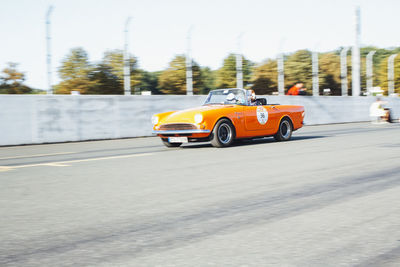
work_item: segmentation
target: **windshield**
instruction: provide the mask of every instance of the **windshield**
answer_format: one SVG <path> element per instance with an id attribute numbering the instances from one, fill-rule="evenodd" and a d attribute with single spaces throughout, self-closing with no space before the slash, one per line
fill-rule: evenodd
<path id="1" fill-rule="evenodd" d="M 245 90 L 239 89 L 221 89 L 219 90 L 214 90 L 209 93 L 204 104 L 204 105 L 213 104 L 231 104 L 246 105 L 246 103 Z"/>

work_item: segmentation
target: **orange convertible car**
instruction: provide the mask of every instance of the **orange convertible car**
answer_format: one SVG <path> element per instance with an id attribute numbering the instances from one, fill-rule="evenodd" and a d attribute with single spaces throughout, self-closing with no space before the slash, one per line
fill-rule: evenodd
<path id="1" fill-rule="evenodd" d="M 211 144 L 216 147 L 223 147 L 231 145 L 236 139 L 246 139 L 258 137 L 274 136 L 277 141 L 286 141 L 290 139 L 293 131 L 297 130 L 303 126 L 304 113 L 304 107 L 291 105 L 268 104 L 265 98 L 256 99 L 249 90 L 241 89 L 221 89 L 211 91 L 208 95 L 203 106 L 179 111 L 175 111 L 157 114 L 152 117 L 153 129 L 153 133 L 159 136 L 167 147 L 179 147 L 182 143 L 211 141 Z"/>

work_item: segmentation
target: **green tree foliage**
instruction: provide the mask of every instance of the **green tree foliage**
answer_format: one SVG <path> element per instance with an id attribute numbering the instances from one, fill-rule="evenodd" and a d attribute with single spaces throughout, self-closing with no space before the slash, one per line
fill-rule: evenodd
<path id="1" fill-rule="evenodd" d="M 159 77 L 161 73 L 160 71 L 156 72 L 149 72 L 142 70 L 140 76 L 140 82 L 139 86 L 141 91 L 151 91 L 152 94 L 161 94 L 159 87 L 158 80 L 159 82 Z"/>
<path id="2" fill-rule="evenodd" d="M 384 92 L 385 95 L 389 94 L 388 93 L 388 56 L 380 62 L 380 65 L 377 74 L 379 80 L 379 84 L 378 84 Z M 395 93 L 396 93 L 400 94 L 400 58 L 398 55 L 395 59 L 394 63 L 395 85 Z M 374 86 L 378 86 L 375 83 Z M 391 53 L 388 55 L 393 54 L 395 53 Z"/>
<path id="3" fill-rule="evenodd" d="M 113 70 L 110 66 L 103 63 L 99 63 L 101 64 L 96 65 L 93 70 L 89 73 L 90 89 L 85 93 L 92 94 L 123 94 L 123 86 L 119 78 L 114 74 Z"/>
<path id="4" fill-rule="evenodd" d="M 90 90 L 86 93 L 95 94 L 124 94 L 124 74 L 123 69 L 124 65 L 123 58 L 123 50 L 112 50 L 110 51 L 106 51 L 101 62 L 94 66 L 93 71 L 89 75 L 91 83 Z M 130 77 L 131 91 L 134 91 L 134 88 L 140 86 L 141 72 L 137 67 L 137 59 L 131 55 L 130 56 L 129 64 L 130 70 Z"/>
<path id="5" fill-rule="evenodd" d="M 254 68 L 252 77 L 251 81 L 253 85 L 252 85 L 251 89 L 253 89 L 256 94 L 263 95 L 272 94 L 273 92 L 277 92 L 277 86 L 278 88 L 277 81 L 278 76 L 277 67 L 277 60 L 268 60 L 263 63 L 255 67 Z"/>
<path id="6" fill-rule="evenodd" d="M 91 90 L 94 83 L 89 77 L 94 68 L 89 62 L 88 56 L 86 52 L 83 48 L 73 48 L 70 52 L 64 59 L 61 64 L 61 66 L 58 71 L 60 77 L 62 81 L 56 86 L 56 93 L 61 94 L 70 94 L 71 91 L 78 91 L 82 94 L 86 94 L 91 93 Z"/>
<path id="7" fill-rule="evenodd" d="M 231 53 L 224 59 L 223 66 L 217 70 L 216 75 L 216 88 L 236 88 L 236 55 Z M 242 63 L 243 63 L 242 67 L 243 75 L 243 83 L 245 87 L 250 83 L 253 63 L 243 57 Z"/>
<path id="8" fill-rule="evenodd" d="M 295 84 L 299 82 L 303 83 L 308 93 L 312 92 L 312 69 L 311 52 L 307 50 L 300 50 L 288 56 L 285 62 L 285 86 L 287 90 Z"/>
<path id="9" fill-rule="evenodd" d="M 81 48 L 73 48 L 62 61 L 58 71 L 61 81 L 55 88 L 55 93 L 68 94 L 74 89 L 82 94 L 124 94 L 123 55 L 123 50 L 110 50 L 105 52 L 102 60 L 95 64 L 91 63 L 85 50 Z M 168 68 L 162 71 L 154 72 L 149 72 L 138 68 L 138 61 L 134 56 L 130 55 L 131 84 L 132 94 L 136 88 L 145 91 L 150 91 L 154 94 L 186 94 L 186 67 L 184 55 L 178 55 L 171 61 Z M 217 70 L 212 70 L 208 67 L 201 67 L 193 61 L 193 86 L 195 94 L 206 94 L 211 90 L 218 88 L 231 88 L 236 87 L 236 54 L 230 54 L 223 60 L 223 66 Z M 277 93 L 277 60 L 269 59 L 255 66 L 252 62 L 243 57 L 243 79 L 245 88 L 251 88 L 259 95 Z M 285 86 L 287 90 L 297 82 L 302 82 L 308 90 L 308 94 L 312 94 L 312 69 L 311 52 L 307 50 L 301 50 L 285 55 Z M 361 60 L 361 91 L 366 92 L 366 56 L 371 51 L 376 51 L 373 59 L 374 75 L 373 86 L 381 87 L 387 95 L 388 83 L 387 63 L 390 55 L 400 53 L 400 47 L 392 49 L 384 49 L 371 46 L 361 48 L 360 52 Z M 325 88 L 330 88 L 333 95 L 341 95 L 340 52 L 342 48 L 333 51 L 319 54 L 319 79 L 320 95 Z M 32 89 L 24 85 L 25 74 L 17 70 L 17 63 L 9 63 L 0 74 L 0 93 L 12 94 L 29 93 L 39 93 L 39 90 Z M 400 94 L 400 56 L 395 59 L 395 91 Z M 351 50 L 347 56 L 348 95 L 351 95 L 352 78 L 351 67 Z"/>
<path id="10" fill-rule="evenodd" d="M 388 67 L 387 69 L 388 63 L 388 58 L 385 59 L 380 62 L 380 63 L 378 71 L 378 75 L 379 85 L 381 88 L 385 93 L 386 95 L 388 92 Z M 374 85 L 375 87 L 375 84 Z"/>
<path id="11" fill-rule="evenodd" d="M 119 82 L 123 88 L 124 74 L 123 70 L 124 66 L 123 55 L 123 50 L 113 50 L 105 52 L 102 63 L 107 66 L 112 70 L 112 74 L 117 78 Z M 130 55 L 129 65 L 130 69 L 130 80 L 131 90 L 133 91 L 135 87 L 140 87 L 140 83 L 141 77 L 142 72 L 138 69 L 138 65 L 137 60 L 133 55 Z"/>
<path id="12" fill-rule="evenodd" d="M 200 89 L 200 94 L 208 94 L 209 91 L 212 90 L 216 89 L 216 73 L 208 67 L 202 67 L 201 70 L 201 76 L 203 83 L 204 87 Z"/>
<path id="13" fill-rule="evenodd" d="M 321 53 L 319 56 L 319 83 L 320 95 L 324 94 L 323 93 L 323 89 L 327 88 L 331 89 L 331 94 L 337 96 L 341 95 L 341 78 L 340 61 L 340 57 L 337 53 L 331 52 L 329 53 Z"/>
<path id="14" fill-rule="evenodd" d="M 88 56 L 85 50 L 81 48 L 76 48 L 71 50 L 71 51 L 62 62 L 59 72 L 60 77 L 62 80 L 56 87 L 56 92 L 62 94 L 68 94 L 72 91 L 78 91 L 82 94 L 124 94 L 123 84 L 124 80 L 123 67 L 123 52 L 119 50 L 106 51 L 101 62 L 97 64 L 91 64 L 89 61 Z M 137 68 L 137 59 L 131 55 L 130 57 L 131 89 L 133 91 L 135 87 L 140 87 L 142 71 Z"/>
<path id="15" fill-rule="evenodd" d="M 186 59 L 184 55 L 177 55 L 170 63 L 168 69 L 162 71 L 159 77 L 159 88 L 162 93 L 167 94 L 186 94 L 186 68 L 185 61 Z M 193 90 L 193 94 L 197 94 L 205 87 L 201 78 L 201 73 L 199 65 L 195 61 L 192 64 Z"/>
<path id="16" fill-rule="evenodd" d="M 29 87 L 22 84 L 25 80 L 25 74 L 17 70 L 18 63 L 9 62 L 7 67 L 3 69 L 1 74 L 0 77 L 0 93 L 3 94 L 21 94 L 32 93 L 33 89 Z"/>
<path id="17" fill-rule="evenodd" d="M 375 47 L 369 47 L 361 49 L 362 55 L 368 53 L 371 49 L 376 51 L 373 58 L 374 74 L 373 87 L 379 87 L 383 90 L 386 95 L 388 94 L 388 59 L 390 55 L 400 53 L 400 48 L 392 49 L 394 50 L 388 49 L 379 49 Z M 395 60 L 394 64 L 395 66 L 395 92 L 400 94 L 400 60 L 399 55 Z"/>
<path id="18" fill-rule="evenodd" d="M 394 75 L 395 89 L 395 93 L 399 94 L 400 96 L 400 56 L 398 56 L 395 58 L 394 65 Z M 400 53 L 400 51 L 396 52 L 399 53 Z"/>
<path id="19" fill-rule="evenodd" d="M 362 72 L 361 74 L 362 88 L 366 89 L 366 70 L 365 59 L 367 55 L 370 51 L 376 51 L 373 57 L 373 73 L 374 71 L 373 80 L 373 86 L 379 86 L 387 89 L 387 58 L 393 53 L 389 50 L 385 49 L 378 49 L 380 48 L 369 46 L 371 47 L 367 47 L 361 48 L 360 53 L 362 61 Z M 383 65 L 386 64 L 386 66 Z"/>

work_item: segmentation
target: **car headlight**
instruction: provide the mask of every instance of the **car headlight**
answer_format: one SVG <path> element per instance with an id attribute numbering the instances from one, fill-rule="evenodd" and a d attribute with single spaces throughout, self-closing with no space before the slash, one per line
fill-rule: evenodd
<path id="1" fill-rule="evenodd" d="M 194 117 L 194 119 L 195 123 L 200 124 L 203 120 L 203 115 L 201 114 L 196 114 Z"/>
<path id="2" fill-rule="evenodd" d="M 159 117 L 154 115 L 153 115 L 151 119 L 152 120 L 152 124 L 155 125 L 159 122 Z"/>

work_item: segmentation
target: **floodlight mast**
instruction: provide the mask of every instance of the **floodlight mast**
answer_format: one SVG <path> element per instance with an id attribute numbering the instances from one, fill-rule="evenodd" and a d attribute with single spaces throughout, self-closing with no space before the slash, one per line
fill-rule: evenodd
<path id="1" fill-rule="evenodd" d="M 373 55 L 377 52 L 375 51 L 371 51 L 367 54 L 366 59 L 366 78 L 367 92 L 370 93 L 372 89 L 373 85 Z"/>
<path id="2" fill-rule="evenodd" d="M 354 97 L 360 96 L 361 91 L 360 88 L 360 36 L 361 32 L 360 25 L 360 7 L 356 7 L 355 18 L 355 41 L 352 50 L 352 96 L 356 96 Z"/>
<path id="3" fill-rule="evenodd" d="M 187 34 L 187 45 L 186 64 L 186 94 L 189 95 L 193 95 L 193 80 L 192 67 L 191 48 L 191 37 L 193 29 L 193 26 L 190 26 L 190 27 Z"/>
<path id="4" fill-rule="evenodd" d="M 238 48 L 236 49 L 238 50 L 236 56 L 236 74 L 237 84 L 237 88 L 243 88 L 243 80 L 242 59 L 241 48 L 241 44 L 243 33 L 241 33 L 238 37 L 237 44 Z"/>
<path id="5" fill-rule="evenodd" d="M 130 76 L 130 58 L 128 48 L 129 29 L 129 25 L 132 17 L 128 17 L 125 23 L 124 36 L 125 37 L 123 58 L 124 68 L 123 66 L 124 78 L 124 94 L 127 95 L 131 95 Z"/>
<path id="6" fill-rule="evenodd" d="M 348 94 L 348 88 L 347 69 L 347 55 L 349 48 L 350 47 L 344 47 L 341 51 L 340 55 L 341 61 L 340 60 L 341 66 L 341 88 L 342 90 L 341 95 L 343 96 L 347 96 Z"/>
<path id="7" fill-rule="evenodd" d="M 318 66 L 318 52 L 314 51 L 313 53 L 312 51 L 312 78 L 313 86 L 312 88 L 313 96 L 318 96 L 319 94 L 319 87 Z"/>
<path id="8" fill-rule="evenodd" d="M 50 16 L 52 12 L 53 8 L 53 6 L 49 6 L 48 10 L 46 14 L 46 41 L 47 59 L 46 57 L 47 65 L 47 75 L 48 83 L 47 94 L 51 95 L 52 93 L 53 95 L 52 82 L 52 77 L 51 58 L 51 38 L 50 27 L 51 25 Z"/>
<path id="9" fill-rule="evenodd" d="M 284 83 L 284 57 L 283 48 L 285 41 L 285 37 L 281 38 L 278 49 L 277 63 L 278 79 L 278 95 L 283 95 L 285 94 Z"/>
<path id="10" fill-rule="evenodd" d="M 282 53 L 281 52 L 278 56 L 277 64 L 278 70 L 278 95 L 283 95 L 285 94 L 284 89 L 284 54 Z"/>

